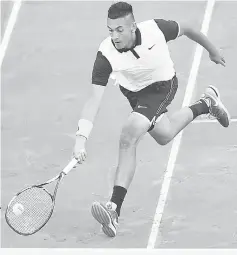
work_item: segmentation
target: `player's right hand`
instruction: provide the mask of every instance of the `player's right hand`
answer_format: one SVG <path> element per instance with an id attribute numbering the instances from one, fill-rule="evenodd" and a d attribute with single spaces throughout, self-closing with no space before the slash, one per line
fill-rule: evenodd
<path id="1" fill-rule="evenodd" d="M 75 145 L 73 151 L 73 157 L 77 159 L 79 164 L 82 164 L 86 159 L 87 154 L 86 151 L 85 147 L 86 139 L 86 138 L 81 136 L 77 136 L 76 139 Z"/>

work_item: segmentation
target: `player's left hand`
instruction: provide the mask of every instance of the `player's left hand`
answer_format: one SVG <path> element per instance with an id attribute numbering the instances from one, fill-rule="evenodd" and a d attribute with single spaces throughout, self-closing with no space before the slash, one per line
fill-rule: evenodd
<path id="1" fill-rule="evenodd" d="M 220 64 L 225 67 L 226 65 L 226 63 L 224 57 L 222 56 L 218 53 L 214 54 L 209 54 L 209 56 L 211 60 L 212 61 L 217 64 Z"/>

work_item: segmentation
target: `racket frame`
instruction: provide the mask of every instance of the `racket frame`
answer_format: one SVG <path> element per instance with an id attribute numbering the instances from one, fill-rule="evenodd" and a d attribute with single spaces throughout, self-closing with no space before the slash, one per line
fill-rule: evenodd
<path id="1" fill-rule="evenodd" d="M 32 185 L 27 187 L 20 191 L 15 195 L 13 197 L 8 204 L 6 209 L 5 212 L 5 220 L 12 230 L 19 234 L 24 236 L 28 236 L 33 234 L 37 232 L 45 226 L 51 217 L 53 213 L 55 205 L 55 200 L 56 196 L 60 181 L 70 172 L 77 163 L 78 162 L 74 157 L 69 163 L 58 175 L 51 179 L 41 184 L 36 185 Z M 42 188 L 50 197 L 52 200 L 52 208 L 50 213 L 47 219 L 43 225 L 42 223 L 42 226 L 36 229 L 34 232 L 30 233 L 22 233 L 17 230 L 14 228 L 13 228 L 8 219 L 7 214 L 9 210 L 10 206 L 15 198 L 22 193 L 29 189 L 34 188 L 34 187 L 38 188 Z M 53 194 L 53 195 L 47 191 L 49 190 L 43 187 L 55 181 L 58 180 L 55 187 Z"/>

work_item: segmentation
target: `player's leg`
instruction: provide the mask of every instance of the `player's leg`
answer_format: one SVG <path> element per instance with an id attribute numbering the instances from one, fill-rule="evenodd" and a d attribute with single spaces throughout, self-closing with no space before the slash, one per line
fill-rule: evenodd
<path id="1" fill-rule="evenodd" d="M 127 189 L 130 185 L 135 171 L 136 163 L 136 148 L 139 141 L 142 136 L 146 133 L 150 126 L 150 121 L 145 117 L 139 113 L 133 112 L 129 117 L 127 121 L 122 130 L 119 143 L 119 154 L 118 165 L 115 176 L 114 185 L 117 186 L 121 186 Z"/>
<path id="2" fill-rule="evenodd" d="M 170 118 L 163 114 L 167 111 L 166 108 L 173 99 L 178 87 L 178 82 L 176 76 L 172 80 L 153 84 L 150 86 L 137 93 L 133 93 L 122 89 L 122 91 L 129 101 L 134 111 L 131 115 L 127 123 L 124 127 L 121 136 L 120 141 L 119 162 L 116 174 L 112 197 L 110 201 L 104 207 L 101 203 L 95 202 L 92 206 L 92 215 L 102 224 L 102 228 L 105 234 L 112 237 L 116 235 L 116 227 L 120 213 L 121 206 L 126 195 L 129 186 L 133 178 L 136 165 L 136 147 L 140 139 L 148 130 L 155 140 L 161 144 L 165 144 L 174 138 L 173 137 L 196 117 L 201 114 L 208 113 L 212 104 L 212 110 L 221 116 L 220 121 L 226 125 L 227 121 L 224 111 L 221 115 L 220 107 L 217 107 L 218 103 L 212 94 L 207 92 L 203 99 L 189 107 L 186 107 L 177 112 Z M 154 123 L 162 114 L 163 116 L 156 125 Z M 150 127 L 155 125 L 153 131 Z"/>
<path id="3" fill-rule="evenodd" d="M 111 207 L 112 211 L 116 210 L 118 216 L 120 216 L 120 210 L 124 199 L 135 172 L 136 164 L 136 147 L 140 139 L 151 127 L 156 117 L 156 112 L 163 112 L 167 105 L 173 98 L 178 86 L 176 75 L 174 78 L 168 81 L 154 83 L 138 92 L 132 92 L 120 86 L 121 91 L 128 99 L 133 111 L 122 131 L 120 139 L 119 161 L 116 171 L 112 196 L 110 201 L 111 203 L 107 203 L 106 207 Z M 99 218 L 104 220 L 106 218 L 107 227 L 111 222 L 106 211 L 106 208 L 99 203 L 94 203 L 92 207 L 92 213 L 95 218 Z M 103 225 L 104 232 L 108 235 L 115 235 L 115 231 L 107 230 Z"/>
<path id="4" fill-rule="evenodd" d="M 173 115 L 169 116 L 166 114 L 162 114 L 158 120 L 157 120 L 155 125 L 154 127 L 149 133 L 156 141 L 158 143 L 161 145 L 165 145 L 171 141 L 180 131 L 184 129 L 187 125 L 193 121 L 194 117 L 192 110 L 188 107 L 185 107 L 180 110 L 174 113 Z M 204 104 L 203 110 L 200 110 L 201 114 L 208 113 L 208 109 Z"/>
<path id="5" fill-rule="evenodd" d="M 132 92 L 120 86 L 121 91 L 127 98 L 133 110 L 126 124 L 123 128 L 120 139 L 118 167 L 117 166 L 112 195 L 110 201 L 104 205 L 98 202 L 93 203 L 91 211 L 95 219 L 102 224 L 102 229 L 107 236 L 114 237 L 116 234 L 116 229 L 118 222 L 118 217 L 120 214 L 121 207 L 127 192 L 127 190 L 133 178 L 136 166 L 136 147 L 141 137 L 150 129 L 157 106 L 155 106 L 150 104 L 151 103 L 156 101 L 156 95 L 158 92 L 156 86 L 150 86 L 138 92 Z"/>
<path id="6" fill-rule="evenodd" d="M 118 222 L 118 216 L 120 216 L 120 210 L 124 199 L 128 189 L 132 181 L 135 172 L 136 166 L 136 148 L 138 143 L 140 139 L 147 131 L 150 127 L 151 123 L 146 117 L 136 112 L 132 112 L 122 130 L 119 143 L 119 154 L 118 165 L 116 170 L 113 191 L 113 193 L 109 203 L 108 202 L 105 206 L 98 202 L 94 202 L 91 209 L 93 217 L 102 225 L 102 229 L 105 234 L 110 237 L 114 237 L 116 234 L 116 229 Z"/>
<path id="7" fill-rule="evenodd" d="M 174 137 L 199 115 L 211 113 L 210 114 L 218 120 L 221 125 L 228 128 L 230 116 L 227 110 L 223 104 L 220 99 L 220 95 L 217 89 L 213 86 L 208 86 L 200 100 L 189 107 L 185 107 L 176 112 L 169 117 L 165 114 L 158 119 L 155 126 L 149 133 L 159 144 L 164 145 L 171 141 Z"/>
<path id="8" fill-rule="evenodd" d="M 132 92 L 120 87 L 121 91 L 127 98 L 133 109 L 133 112 L 127 122 L 123 129 L 120 140 L 119 161 L 115 176 L 115 179 L 112 196 L 109 202 L 104 206 L 98 202 L 93 203 L 92 208 L 92 215 L 103 225 L 102 229 L 107 236 L 116 236 L 116 226 L 121 207 L 134 174 L 136 165 L 136 147 L 141 137 L 150 129 L 155 118 L 158 110 L 162 112 L 177 90 L 177 78 L 175 77 L 169 81 L 155 83 L 137 92 Z"/>

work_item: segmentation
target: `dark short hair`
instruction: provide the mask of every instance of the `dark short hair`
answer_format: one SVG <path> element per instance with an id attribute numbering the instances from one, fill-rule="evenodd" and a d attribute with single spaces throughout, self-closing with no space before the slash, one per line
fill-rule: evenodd
<path id="1" fill-rule="evenodd" d="M 127 16 L 127 15 L 132 14 L 133 16 L 133 9 L 131 5 L 126 2 L 119 1 L 121 2 L 117 2 L 111 5 L 108 11 L 108 18 L 113 19 L 121 18 Z"/>

